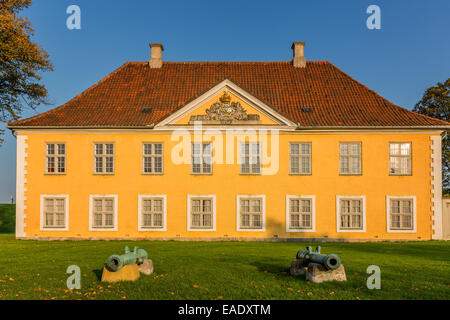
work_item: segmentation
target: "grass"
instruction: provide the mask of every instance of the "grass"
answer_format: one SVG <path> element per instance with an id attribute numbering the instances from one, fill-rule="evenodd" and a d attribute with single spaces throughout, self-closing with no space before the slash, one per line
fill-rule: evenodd
<path id="1" fill-rule="evenodd" d="M 49 241 L 14 240 L 14 235 L 0 235 L 0 299 L 446 299 L 450 299 L 450 243 L 441 241 L 397 243 L 322 243 L 322 252 L 340 254 L 349 281 L 317 284 L 306 282 L 303 277 L 291 277 L 288 270 L 297 250 L 304 248 L 308 243 L 225 242 L 91 241 Z M 122 253 L 125 245 L 142 247 L 146 249 L 155 266 L 155 272 L 149 276 L 142 275 L 136 282 L 124 282 L 112 284 L 100 282 L 101 270 L 109 254 Z M 373 263 L 381 268 L 382 290 L 369 290 L 366 286 L 366 268 Z M 66 268 L 74 264 L 81 268 L 81 290 L 68 290 L 66 286 Z"/>

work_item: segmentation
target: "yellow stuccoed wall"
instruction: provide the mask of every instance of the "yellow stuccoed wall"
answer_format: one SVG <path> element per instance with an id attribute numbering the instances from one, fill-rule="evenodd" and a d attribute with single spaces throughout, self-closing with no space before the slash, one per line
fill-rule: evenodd
<path id="1" fill-rule="evenodd" d="M 238 164 L 213 164 L 213 175 L 196 176 L 190 174 L 190 164 L 174 165 L 171 160 L 171 150 L 179 141 L 172 141 L 170 133 L 149 133 L 136 131 L 103 133 L 76 131 L 79 133 L 37 133 L 30 131 L 22 134 L 27 135 L 25 222 L 26 237 L 134 237 L 165 238 L 204 237 L 208 238 L 227 237 L 273 238 L 275 234 L 280 238 L 297 238 L 394 239 L 430 239 L 432 235 L 430 134 L 422 133 L 407 134 L 383 133 L 351 134 L 319 133 L 313 134 L 297 131 L 293 133 L 279 133 L 280 156 L 280 168 L 276 175 L 240 176 Z M 415 195 L 417 203 L 417 233 L 386 233 L 386 195 Z M 316 195 L 316 233 L 286 233 L 286 195 Z M 366 232 L 336 233 L 336 195 L 366 195 Z M 266 232 L 236 232 L 236 198 L 237 194 L 266 195 Z M 216 195 L 216 232 L 187 232 L 187 194 L 196 195 Z M 138 231 L 138 194 L 167 194 L 167 231 Z M 41 194 L 69 194 L 69 231 L 40 231 L 40 198 Z M 118 194 L 118 231 L 89 231 L 89 196 L 96 194 Z M 412 176 L 389 176 L 389 144 L 393 141 L 412 141 Z M 362 176 L 339 176 L 339 142 L 362 141 Z M 312 142 L 312 176 L 289 175 L 289 142 Z M 142 175 L 142 142 L 164 142 L 164 175 Z M 115 175 L 93 175 L 93 146 L 94 142 L 115 142 Z M 67 150 L 67 175 L 45 175 L 45 142 L 65 142 Z"/>

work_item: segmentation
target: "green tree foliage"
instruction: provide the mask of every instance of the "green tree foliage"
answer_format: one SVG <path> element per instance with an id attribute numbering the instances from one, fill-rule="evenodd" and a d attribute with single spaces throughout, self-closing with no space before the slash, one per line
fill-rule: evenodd
<path id="1" fill-rule="evenodd" d="M 15 205 L 9 204 L 0 204 L 0 233 L 13 233 L 15 229 Z"/>
<path id="2" fill-rule="evenodd" d="M 6 122 L 18 119 L 26 106 L 35 109 L 38 104 L 46 103 L 47 91 L 45 87 L 38 82 L 42 79 L 38 73 L 46 71 L 53 71 L 53 67 L 49 59 L 49 54 L 37 44 L 31 41 L 34 31 L 27 17 L 20 16 L 19 12 L 31 5 L 32 0 L 0 0 L 0 122 Z M 4 141 L 1 137 L 5 130 L 0 130 L 0 144 Z"/>
<path id="3" fill-rule="evenodd" d="M 421 100 L 414 107 L 413 111 L 435 118 L 450 122 L 450 78 L 443 83 L 438 82 L 436 86 L 432 86 L 426 90 Z M 450 192 L 450 139 L 447 135 L 442 142 L 442 161 L 443 189 L 444 193 L 449 194 Z"/>

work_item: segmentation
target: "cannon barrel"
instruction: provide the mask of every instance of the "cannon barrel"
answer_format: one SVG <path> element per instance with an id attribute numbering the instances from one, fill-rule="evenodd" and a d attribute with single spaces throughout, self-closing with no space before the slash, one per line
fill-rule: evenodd
<path id="1" fill-rule="evenodd" d="M 300 260 L 302 265 L 306 267 L 311 263 L 315 263 L 319 264 L 323 266 L 328 270 L 334 270 L 340 267 L 341 262 L 340 257 L 334 254 L 325 255 L 320 253 L 320 246 L 316 248 L 314 253 L 309 245 L 306 250 L 299 250 L 297 253 L 296 258 Z"/>
<path id="2" fill-rule="evenodd" d="M 107 261 L 106 266 L 109 270 L 114 272 L 120 270 L 124 266 L 128 264 L 134 264 L 132 263 L 142 264 L 144 260 L 148 258 L 147 252 L 143 249 L 141 249 L 136 246 L 132 252 L 129 249 L 127 245 L 125 248 L 125 253 L 121 255 L 114 254 L 108 257 Z"/>

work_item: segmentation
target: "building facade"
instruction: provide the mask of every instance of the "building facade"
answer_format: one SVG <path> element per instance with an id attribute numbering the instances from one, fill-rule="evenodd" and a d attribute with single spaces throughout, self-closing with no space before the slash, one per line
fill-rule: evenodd
<path id="1" fill-rule="evenodd" d="M 306 62 L 303 42 L 295 42 L 292 47 L 295 56 L 291 62 L 162 62 L 162 44 L 151 44 L 150 62 L 129 62 L 62 106 L 30 118 L 8 123 L 17 134 L 17 204 L 16 237 L 38 239 L 181 239 L 204 240 L 212 239 L 273 240 L 304 239 L 389 240 L 422 240 L 442 238 L 441 139 L 449 123 L 414 113 L 391 103 L 326 61 Z"/>

